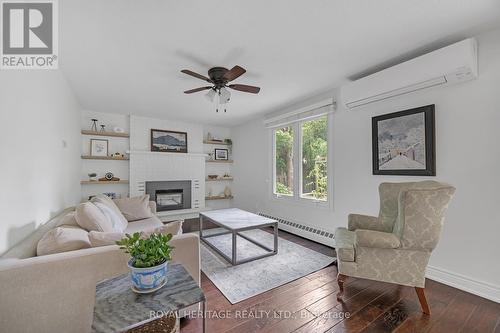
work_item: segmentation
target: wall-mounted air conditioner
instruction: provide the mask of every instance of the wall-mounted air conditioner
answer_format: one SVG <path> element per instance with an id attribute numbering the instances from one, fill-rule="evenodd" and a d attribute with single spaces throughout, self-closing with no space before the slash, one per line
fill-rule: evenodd
<path id="1" fill-rule="evenodd" d="M 342 102 L 349 108 L 353 108 L 418 90 L 441 85 L 463 82 L 477 78 L 478 73 L 477 66 L 477 45 L 475 39 L 470 38 L 405 62 L 352 82 L 342 87 L 341 92 Z"/>

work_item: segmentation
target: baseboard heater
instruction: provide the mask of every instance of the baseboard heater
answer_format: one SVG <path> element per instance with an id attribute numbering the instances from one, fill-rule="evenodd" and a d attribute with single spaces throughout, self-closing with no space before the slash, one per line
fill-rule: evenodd
<path id="1" fill-rule="evenodd" d="M 287 220 L 279 217 L 273 216 L 261 212 L 257 213 L 262 216 L 276 220 L 280 228 L 282 225 L 284 230 L 290 230 L 290 232 L 294 232 L 294 228 L 297 234 L 307 236 L 305 235 L 310 234 L 311 239 L 318 241 L 323 241 L 327 244 L 331 243 L 330 239 L 334 239 L 334 233 L 329 232 L 321 229 L 308 226 Z"/>

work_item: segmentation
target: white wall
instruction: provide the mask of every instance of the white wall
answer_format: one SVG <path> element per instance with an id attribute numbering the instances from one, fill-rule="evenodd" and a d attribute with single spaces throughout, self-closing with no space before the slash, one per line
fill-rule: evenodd
<path id="1" fill-rule="evenodd" d="M 268 136 L 261 119 L 233 128 L 235 189 L 235 206 L 255 211 L 261 211 L 331 230 L 347 224 L 347 215 L 352 212 L 376 215 L 379 210 L 377 186 L 384 181 L 411 181 L 427 179 L 423 177 L 372 176 L 371 161 L 371 120 L 373 116 L 430 104 L 436 104 L 437 177 L 430 177 L 456 185 L 457 192 L 448 212 L 441 240 L 431 259 L 429 274 L 437 279 L 500 301 L 500 266 L 497 259 L 500 254 L 500 213 L 498 209 L 500 202 L 500 151 L 499 147 L 500 139 L 500 29 L 478 36 L 479 50 L 479 79 L 458 85 L 419 92 L 349 111 L 340 106 L 333 118 L 333 158 L 328 158 L 332 163 L 334 198 L 333 210 L 309 209 L 270 200 L 268 183 L 271 179 L 268 171 L 271 161 Z M 333 91 L 282 111 L 287 111 L 339 93 Z"/>
<path id="2" fill-rule="evenodd" d="M 31 233 L 40 224 L 44 223 L 61 210 L 78 202 L 80 197 L 80 110 L 73 93 L 61 72 L 40 70 L 26 71 L 0 71 L 0 173 L 2 177 L 0 196 L 0 254 Z"/>

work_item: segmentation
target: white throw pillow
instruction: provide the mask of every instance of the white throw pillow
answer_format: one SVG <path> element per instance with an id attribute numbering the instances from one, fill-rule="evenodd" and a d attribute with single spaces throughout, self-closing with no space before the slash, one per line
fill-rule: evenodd
<path id="1" fill-rule="evenodd" d="M 74 226 L 78 227 L 79 226 L 76 220 L 75 215 L 75 211 L 71 211 L 62 217 L 57 224 L 56 227 L 63 226 Z"/>
<path id="2" fill-rule="evenodd" d="M 162 226 L 158 227 L 151 231 L 145 232 L 143 232 L 144 236 L 147 237 L 152 234 L 155 233 L 168 234 L 172 234 L 173 236 L 182 234 L 182 230 L 183 220 L 179 220 L 175 221 L 169 222 Z"/>
<path id="3" fill-rule="evenodd" d="M 110 208 L 106 205 L 100 202 L 95 202 L 94 204 L 97 208 L 101 210 L 101 211 L 112 224 L 112 227 L 113 231 L 118 232 L 123 232 L 127 226 L 128 223 L 125 220 L 125 222 L 117 215 L 115 211 Z"/>
<path id="4" fill-rule="evenodd" d="M 94 203 L 99 202 L 107 206 L 116 213 L 116 214 L 120 220 L 121 220 L 120 225 L 125 225 L 125 227 L 128 223 L 127 219 L 124 217 L 120 210 L 117 206 L 113 201 L 112 199 L 107 196 L 103 194 L 101 194 L 92 198 L 90 201 Z"/>
<path id="5" fill-rule="evenodd" d="M 89 232 L 88 237 L 92 246 L 92 247 L 96 247 L 112 245 L 116 245 L 116 241 L 118 241 L 125 237 L 125 234 L 121 232 L 102 232 L 93 231 Z"/>
<path id="6" fill-rule="evenodd" d="M 110 232 L 114 231 L 112 222 L 109 219 L 97 206 L 90 202 L 86 202 L 81 204 L 76 207 L 75 216 L 77 222 L 80 227 L 88 231 L 95 231 Z"/>
<path id="7" fill-rule="evenodd" d="M 151 209 L 149 205 L 150 195 L 143 195 L 137 197 L 118 199 L 114 199 L 113 201 L 119 209 L 123 215 L 129 222 L 134 221 L 150 218 L 153 216 Z"/>
<path id="8" fill-rule="evenodd" d="M 77 250 L 91 247 L 91 244 L 89 240 L 87 231 L 78 227 L 65 226 L 63 227 L 57 227 L 48 231 L 39 241 L 37 245 L 37 254 L 38 256 Z"/>

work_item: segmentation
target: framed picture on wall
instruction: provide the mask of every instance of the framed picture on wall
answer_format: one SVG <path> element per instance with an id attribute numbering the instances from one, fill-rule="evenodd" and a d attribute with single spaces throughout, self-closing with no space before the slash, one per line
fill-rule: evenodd
<path id="1" fill-rule="evenodd" d="M 215 149 L 214 152 L 214 156 L 215 160 L 228 160 L 228 149 Z"/>
<path id="2" fill-rule="evenodd" d="M 171 131 L 167 130 L 151 129 L 151 151 L 156 152 L 171 152 L 186 153 L 188 152 L 187 139 L 187 133 L 185 132 Z"/>
<path id="3" fill-rule="evenodd" d="M 108 140 L 104 139 L 90 139 L 90 155 L 93 156 L 105 157 L 108 156 L 108 144 L 109 146 Z"/>
<path id="4" fill-rule="evenodd" d="M 373 175 L 401 175 L 424 176 L 436 176 L 435 155 L 435 105 L 429 105 L 413 109 L 377 116 L 372 118 L 372 153 Z"/>

